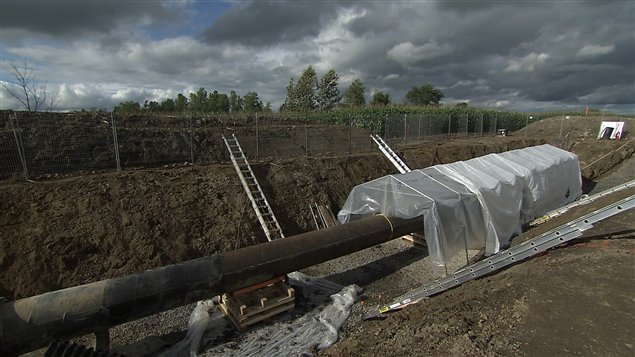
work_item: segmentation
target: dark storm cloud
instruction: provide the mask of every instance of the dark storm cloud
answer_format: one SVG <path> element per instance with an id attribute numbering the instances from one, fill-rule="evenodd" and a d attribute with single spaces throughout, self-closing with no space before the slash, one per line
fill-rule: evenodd
<path id="1" fill-rule="evenodd" d="M 307 37 L 314 37 L 322 30 L 324 23 L 335 16 L 340 7 L 339 3 L 347 3 L 332 1 L 251 1 L 236 4 L 215 21 L 212 26 L 205 30 L 202 35 L 203 40 L 209 43 L 235 43 L 255 46 L 276 44 L 282 42 L 295 42 Z"/>
<path id="2" fill-rule="evenodd" d="M 383 37 L 392 39 L 394 60 L 400 60 L 409 68 L 385 71 L 400 74 L 400 80 L 392 83 L 399 85 L 393 91 L 402 93 L 418 81 L 429 82 L 444 88 L 447 98 L 480 98 L 495 97 L 503 93 L 514 93 L 517 100 L 540 102 L 560 101 L 568 103 L 591 101 L 596 104 L 623 103 L 625 98 L 632 96 L 635 81 L 634 30 L 633 3 L 629 1 L 596 2 L 500 1 L 445 1 L 436 3 L 437 11 L 421 5 L 397 10 L 404 16 L 386 17 L 387 11 L 371 11 L 365 16 L 354 21 L 349 28 L 358 36 L 378 36 L 377 28 L 384 29 Z M 362 70 L 380 71 L 389 67 L 389 59 L 372 56 L 373 64 L 369 65 L 361 58 L 350 58 L 349 63 L 359 63 Z M 434 46 L 449 48 L 437 56 L 426 56 Z M 603 96 L 595 94 L 598 88 L 610 88 L 610 95 Z M 391 29 L 387 17 L 395 20 Z"/>
<path id="3" fill-rule="evenodd" d="M 445 11 L 452 11 L 462 13 L 473 13 L 476 11 L 486 11 L 493 8 L 508 7 L 521 8 L 527 6 L 535 6 L 535 4 L 548 4 L 549 1 L 536 0 L 532 1 L 524 0 L 442 0 L 437 2 L 438 9 Z M 601 1 L 603 0 L 596 0 Z"/>
<path id="4" fill-rule="evenodd" d="M 394 102 L 402 102 L 405 94 L 411 87 L 430 83 L 444 90 L 447 104 L 467 100 L 473 105 L 487 105 L 526 110 L 554 110 L 559 106 L 599 105 L 635 111 L 635 6 L 633 1 L 537 1 L 524 0 L 502 1 L 266 1 L 234 2 L 225 12 L 208 10 L 207 23 L 188 24 L 198 35 L 163 36 L 143 36 L 152 32 L 152 27 L 175 21 L 183 14 L 205 13 L 205 2 L 105 1 L 2 1 L 1 29 L 5 41 L 11 31 L 23 36 L 21 44 L 4 47 L 7 53 L 50 65 L 54 73 L 70 83 L 111 82 L 113 86 L 97 86 L 117 93 L 108 98 L 119 101 L 151 95 L 150 100 L 175 91 L 195 90 L 202 85 L 210 91 L 245 93 L 255 89 L 263 101 L 270 101 L 276 109 L 284 99 L 289 79 L 298 77 L 308 65 L 313 65 L 321 76 L 331 67 L 341 74 L 340 89 L 343 93 L 354 78 L 361 78 L 367 89 L 367 98 L 376 90 L 388 91 Z M 42 45 L 34 32 L 70 41 Z M 80 86 L 71 86 L 77 101 L 87 98 L 80 93 L 94 93 Z M 120 85 L 146 88 L 142 91 L 117 90 Z M 29 18 L 17 16 L 40 4 Z"/>
<path id="5" fill-rule="evenodd" d="M 121 24 L 133 24 L 146 21 L 157 22 L 172 22 L 178 19 L 178 12 L 173 8 L 167 9 L 162 2 L 157 1 L 127 0 L 93 1 L 71 0 L 3 0 L 0 4 L 0 27 L 3 31 L 10 30 L 25 31 L 54 37 L 58 36 L 80 38 L 88 33 L 102 33 L 111 31 Z"/>

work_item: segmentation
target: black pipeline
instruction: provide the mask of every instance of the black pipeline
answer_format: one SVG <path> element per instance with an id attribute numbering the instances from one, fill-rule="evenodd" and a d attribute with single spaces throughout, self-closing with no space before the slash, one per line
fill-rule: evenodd
<path id="1" fill-rule="evenodd" d="M 54 339 L 68 339 L 89 333 L 102 331 L 116 325 L 217 295 L 249 286 L 301 269 L 367 248 L 422 229 L 423 217 L 406 220 L 381 216 L 374 216 L 349 223 L 293 236 L 225 253 L 188 261 L 118 278 L 105 280 L 0 304 L 0 355 L 16 355 L 46 346 Z"/>

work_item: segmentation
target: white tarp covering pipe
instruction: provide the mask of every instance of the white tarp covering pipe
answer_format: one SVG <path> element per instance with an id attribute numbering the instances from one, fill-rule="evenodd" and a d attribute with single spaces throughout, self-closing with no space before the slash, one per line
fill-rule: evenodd
<path id="1" fill-rule="evenodd" d="M 367 216 L 381 213 L 390 216 L 409 219 L 420 216 L 424 218 L 424 234 L 431 259 L 437 265 L 443 267 L 449 259 L 461 250 L 485 248 L 486 254 L 490 255 L 499 251 L 501 247 L 507 245 L 512 236 L 520 231 L 522 225 L 552 210 L 572 202 L 582 194 L 579 162 L 576 155 L 550 145 L 543 145 L 497 154 L 492 154 L 465 161 L 429 167 L 407 173 L 387 176 L 356 186 L 351 192 L 338 216 L 339 222 L 344 223 Z"/>

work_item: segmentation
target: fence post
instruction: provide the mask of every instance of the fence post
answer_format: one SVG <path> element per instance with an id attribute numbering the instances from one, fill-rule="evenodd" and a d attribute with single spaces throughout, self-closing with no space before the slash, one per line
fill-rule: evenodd
<path id="1" fill-rule="evenodd" d="M 385 114 L 384 119 L 384 140 L 387 141 L 388 139 L 388 114 Z"/>
<path id="2" fill-rule="evenodd" d="M 562 137 L 563 130 L 563 126 L 565 118 L 565 116 L 563 115 L 561 120 L 561 124 L 560 129 L 559 137 Z"/>
<path id="3" fill-rule="evenodd" d="M 371 136 L 369 141 L 370 147 L 369 152 L 373 152 L 373 139 L 372 137 L 376 134 L 375 130 L 376 130 L 375 124 L 375 120 L 371 120 Z"/>
<path id="4" fill-rule="evenodd" d="M 449 113 L 448 116 L 448 133 L 447 131 L 448 136 L 450 135 L 451 131 L 451 113 Z"/>
<path id="5" fill-rule="evenodd" d="M 117 169 L 117 171 L 121 171 L 120 156 L 119 152 L 118 139 L 117 134 L 116 125 L 113 112 L 111 112 L 111 123 L 113 139 L 115 158 Z"/>
<path id="6" fill-rule="evenodd" d="M 432 137 L 431 130 L 432 114 L 431 112 L 428 118 L 428 136 L 430 139 L 431 135 Z"/>
<path id="7" fill-rule="evenodd" d="M 255 116 L 255 124 L 256 142 L 256 158 L 259 158 L 259 137 L 258 118 L 258 113 L 256 113 Z"/>
<path id="8" fill-rule="evenodd" d="M 481 116 L 480 129 L 480 136 L 483 136 L 483 130 L 484 118 L 484 114 L 485 113 L 481 112 Z"/>
<path id="9" fill-rule="evenodd" d="M 468 137 L 469 123 L 469 113 L 466 113 L 466 127 L 465 131 L 466 137 Z"/>
<path id="10" fill-rule="evenodd" d="M 418 142 L 420 145 L 421 139 L 421 126 L 422 114 L 419 114 L 418 127 Z"/>
<path id="11" fill-rule="evenodd" d="M 349 155 L 353 154 L 352 153 L 352 134 L 353 120 L 352 116 L 349 116 Z"/>
<path id="12" fill-rule="evenodd" d="M 14 127 L 13 132 L 21 163 L 25 180 L 29 180 L 28 167 L 21 134 L 17 114 L 13 114 L 15 115 L 15 124 L 11 123 Z"/>
<path id="13" fill-rule="evenodd" d="M 497 123 L 498 115 L 498 111 L 495 112 L 494 129 L 494 135 L 497 135 Z"/>
<path id="14" fill-rule="evenodd" d="M 190 146 L 190 161 L 191 165 L 194 165 L 193 146 L 193 127 L 192 116 L 189 116 L 189 126 Z"/>
<path id="15" fill-rule="evenodd" d="M 405 112 L 404 117 L 404 147 L 407 147 L 407 115 Z"/>
<path id="16" fill-rule="evenodd" d="M 533 118 L 530 116 L 529 115 L 526 119 L 526 123 L 524 133 L 524 137 L 526 138 L 527 136 L 527 132 L 530 118 L 531 119 Z"/>
<path id="17" fill-rule="evenodd" d="M 306 156 L 309 156 L 309 145 L 308 126 L 308 120 L 305 116 L 305 152 Z"/>

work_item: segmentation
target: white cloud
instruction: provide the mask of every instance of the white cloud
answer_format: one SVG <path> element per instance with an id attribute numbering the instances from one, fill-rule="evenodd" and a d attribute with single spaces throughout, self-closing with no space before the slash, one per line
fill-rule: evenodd
<path id="1" fill-rule="evenodd" d="M 8 92 L 5 86 L 9 87 L 15 93 L 18 89 L 16 86 L 9 82 L 5 81 L 0 81 L 1 85 L 0 86 L 0 109 L 7 109 L 11 108 L 16 109 L 23 109 L 22 104 L 14 97 Z"/>
<path id="2" fill-rule="evenodd" d="M 628 52 L 618 55 L 617 50 L 633 43 L 632 3 L 614 2 L 601 7 L 579 2 L 564 5 L 559 2 L 538 3 L 526 2 L 523 17 L 510 16 L 519 10 L 513 3 L 500 6 L 482 3 L 474 10 L 455 2 L 337 2 L 333 3 L 313 2 L 290 7 L 280 2 L 237 2 L 231 9 L 240 8 L 236 19 L 253 18 L 263 21 L 225 21 L 226 31 L 216 31 L 211 39 L 202 35 L 206 27 L 221 22 L 230 11 L 206 9 L 207 3 L 194 0 L 162 0 L 168 12 L 180 12 L 184 16 L 198 12 L 185 25 L 160 12 L 151 25 L 139 18 L 145 7 L 135 10 L 133 17 L 104 24 L 74 23 L 72 37 L 67 26 L 55 32 L 50 24 L 29 23 L 31 28 L 42 29 L 47 36 L 35 37 L 24 29 L 2 28 L 5 44 L 1 50 L 6 60 L 26 58 L 34 65 L 38 76 L 57 86 L 64 84 L 63 105 L 75 107 L 108 107 L 126 100 L 161 100 L 180 92 L 186 94 L 203 86 L 209 91 L 228 93 L 233 90 L 242 95 L 253 90 L 277 109 L 286 94 L 286 87 L 291 77 L 297 78 L 308 65 L 313 65 L 320 76 L 333 67 L 340 75 L 340 90 L 344 91 L 352 80 L 359 77 L 369 91 L 382 90 L 398 101 L 411 86 L 430 83 L 444 90 L 448 99 L 465 98 L 475 105 L 504 106 L 508 108 L 530 108 L 544 103 L 591 100 L 619 103 L 616 98 L 632 97 L 632 86 L 611 87 L 614 83 L 632 82 L 633 61 Z M 583 97 L 593 91 L 594 86 L 611 95 Z M 0 93 L 0 107 L 11 107 L 11 99 Z M 587 63 L 581 59 L 604 55 L 600 60 Z M 290 8 L 285 13 L 269 11 Z M 575 21 L 591 14 L 587 21 Z M 9 32 L 15 41 L 6 41 Z"/>
<path id="3" fill-rule="evenodd" d="M 451 89 L 461 86 L 469 86 L 474 84 L 474 81 L 470 80 L 460 80 L 457 82 L 449 88 L 453 88 Z"/>
<path id="4" fill-rule="evenodd" d="M 604 55 L 612 52 L 616 49 L 614 44 L 610 44 L 605 46 L 599 45 L 586 45 L 580 49 L 577 53 L 577 57 L 592 57 Z"/>
<path id="5" fill-rule="evenodd" d="M 550 56 L 546 53 L 542 53 L 538 54 L 533 52 L 524 57 L 517 59 L 513 59 L 508 61 L 508 66 L 503 70 L 506 72 L 530 72 L 534 70 L 536 66 L 544 63 Z"/>
<path id="6" fill-rule="evenodd" d="M 397 62 L 405 68 L 408 68 L 420 61 L 428 60 L 453 53 L 453 47 L 448 44 L 439 44 L 434 40 L 431 41 L 422 45 L 415 45 L 411 42 L 404 42 L 394 46 L 387 52 L 387 57 Z"/>
<path id="7" fill-rule="evenodd" d="M 365 9 L 350 8 L 340 11 L 337 17 L 325 26 L 322 29 L 312 42 L 313 42 L 316 54 L 319 60 L 316 64 L 316 69 L 321 72 L 325 72 L 332 68 L 337 68 L 344 61 L 357 53 L 359 46 L 364 46 L 365 41 L 357 37 L 348 29 L 348 25 L 356 19 L 364 17 L 367 14 Z"/>

